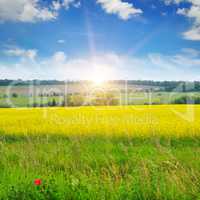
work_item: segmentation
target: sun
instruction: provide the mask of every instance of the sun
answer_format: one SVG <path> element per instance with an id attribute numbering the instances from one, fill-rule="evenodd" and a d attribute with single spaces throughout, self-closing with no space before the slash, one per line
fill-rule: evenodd
<path id="1" fill-rule="evenodd" d="M 104 84 L 103 83 L 106 81 L 104 77 L 99 74 L 100 75 L 97 75 L 93 76 L 91 80 L 96 86 L 100 86 Z"/>
<path id="2" fill-rule="evenodd" d="M 106 71 L 101 69 L 100 67 L 96 67 L 91 74 L 90 80 L 92 81 L 94 85 L 99 86 L 103 85 L 103 84 L 106 80 L 108 77 L 107 77 L 108 75 Z"/>
<path id="3" fill-rule="evenodd" d="M 89 80 L 91 80 L 95 86 L 102 87 L 104 87 L 106 84 L 106 82 L 112 79 L 114 75 L 112 68 L 113 67 L 103 64 L 95 62 L 94 67 L 91 71 L 90 75 Z"/>
<path id="4" fill-rule="evenodd" d="M 97 75 L 95 75 L 92 79 L 93 83 L 96 85 L 102 85 L 105 81 L 105 77 L 103 75 L 99 74 Z"/>

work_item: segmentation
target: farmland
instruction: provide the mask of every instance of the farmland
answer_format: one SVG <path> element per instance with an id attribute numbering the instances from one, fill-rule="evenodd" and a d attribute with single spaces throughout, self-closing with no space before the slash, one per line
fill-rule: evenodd
<path id="1" fill-rule="evenodd" d="M 0 116 L 0 176 L 0 199 L 124 199 L 200 199 L 200 126 L 200 106 L 196 105 L 144 105 L 142 106 L 108 106 L 67 108 L 38 108 L 0 109 Z M 43 182 L 38 186 L 34 185 L 34 180 L 38 178 Z"/>
<path id="2" fill-rule="evenodd" d="M 200 105 L 200 93 L 197 91 L 186 91 L 184 92 L 179 88 L 176 90 L 170 92 L 164 91 L 158 91 L 157 92 L 158 88 L 149 86 L 139 85 L 111 84 L 106 84 L 99 87 L 95 85 L 82 84 L 78 84 L 58 85 L 46 85 L 12 86 L 0 86 L 0 108 L 21 107 L 41 107 L 64 106 L 71 106 L 94 105 L 137 105 L 160 104 L 171 104 L 188 103 L 187 100 L 193 100 L 194 103 L 196 98 L 198 103 Z M 182 98 L 186 98 L 186 100 L 182 102 Z"/>

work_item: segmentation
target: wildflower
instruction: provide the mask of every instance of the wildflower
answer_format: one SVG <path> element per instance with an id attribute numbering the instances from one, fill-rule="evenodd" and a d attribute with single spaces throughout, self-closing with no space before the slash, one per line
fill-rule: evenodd
<path id="1" fill-rule="evenodd" d="M 37 186 L 41 185 L 42 182 L 41 179 L 35 179 L 34 182 L 35 185 Z"/>

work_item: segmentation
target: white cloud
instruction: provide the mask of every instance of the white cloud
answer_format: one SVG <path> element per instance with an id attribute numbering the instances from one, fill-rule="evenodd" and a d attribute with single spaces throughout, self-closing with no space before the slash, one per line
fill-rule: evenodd
<path id="1" fill-rule="evenodd" d="M 58 10 L 61 9 L 62 5 L 61 5 L 60 1 L 53 1 L 52 4 L 52 6 L 54 10 Z"/>
<path id="2" fill-rule="evenodd" d="M 60 9 L 64 8 L 67 10 L 72 6 L 78 9 L 81 5 L 81 1 L 83 0 L 53 0 L 51 4 L 47 5 L 47 4 L 43 5 L 42 0 L 0 0 L 0 21 L 9 21 L 28 22 L 47 21 L 56 19 L 59 14 Z M 124 0 L 96 0 L 96 2 L 102 6 L 106 13 L 110 14 L 114 14 L 118 15 L 118 17 L 124 20 L 127 20 L 133 16 L 143 13 L 144 12 L 140 9 L 135 8 L 132 3 L 125 2 Z"/>
<path id="3" fill-rule="evenodd" d="M 188 8 L 178 9 L 177 12 L 178 14 L 183 15 L 194 20 L 192 27 L 187 31 L 184 33 L 183 34 L 184 38 L 190 40 L 200 40 L 200 1 L 192 0 L 187 0 L 191 3 L 192 3 L 191 7 L 187 9 Z"/>
<path id="4" fill-rule="evenodd" d="M 52 1 L 52 4 L 47 6 L 42 6 L 42 1 L 40 0 L 0 0 L 0 21 L 11 21 L 28 22 L 47 21 L 56 19 L 59 13 L 59 10 L 64 7 L 66 9 L 68 9 L 72 4 L 75 8 L 80 6 L 80 2 L 76 0 L 56 0 Z"/>
<path id="5" fill-rule="evenodd" d="M 75 6 L 73 7 L 79 8 L 81 4 L 80 1 L 76 0 L 63 0 L 62 5 L 63 6 L 67 9 L 71 6 L 69 5 Z"/>
<path id="6" fill-rule="evenodd" d="M 166 55 L 154 53 L 144 57 L 139 57 L 123 55 L 111 52 L 108 53 L 98 54 L 92 57 L 80 57 L 68 58 L 64 52 L 57 52 L 49 58 L 39 59 L 36 58 L 33 62 L 27 59 L 20 60 L 14 64 L 6 64 L 0 61 L 0 78 L 7 78 L 16 79 L 20 78 L 25 79 L 53 79 L 64 80 L 68 79 L 73 80 L 77 80 L 94 79 L 94 76 L 103 76 L 104 79 L 137 79 L 170 80 L 199 80 L 200 68 L 200 53 L 194 49 L 183 49 L 180 53 L 173 55 Z"/>
<path id="7" fill-rule="evenodd" d="M 194 25 L 191 29 L 187 31 L 183 34 L 185 39 L 196 41 L 200 41 L 200 25 Z"/>
<path id="8" fill-rule="evenodd" d="M 65 40 L 61 39 L 57 41 L 59 44 L 64 44 L 65 42 Z"/>
<path id="9" fill-rule="evenodd" d="M 124 2 L 121 0 L 97 0 L 97 3 L 101 4 L 102 8 L 108 13 L 111 14 L 117 14 L 119 17 L 120 18 L 124 20 L 127 20 L 133 16 L 138 15 L 142 13 L 142 10 L 140 9 L 135 8 L 132 3 Z"/>
<path id="10" fill-rule="evenodd" d="M 52 60 L 53 62 L 58 63 L 64 63 L 66 60 L 66 56 L 64 52 L 60 51 L 58 52 L 57 52 L 53 55 Z"/>
<path id="11" fill-rule="evenodd" d="M 196 57 L 200 56 L 200 51 L 196 50 L 197 49 L 187 48 L 183 48 L 182 51 L 182 53 L 186 54 L 188 56 L 192 57 Z"/>
<path id="12" fill-rule="evenodd" d="M 76 8 L 78 8 L 82 5 L 81 4 L 80 0 L 54 0 L 52 3 L 52 7 L 53 9 L 58 11 L 59 10 L 64 7 L 67 11 L 71 5 L 72 6 Z"/>
<path id="13" fill-rule="evenodd" d="M 177 70 L 182 73 L 185 73 L 186 71 L 190 71 L 191 74 L 192 70 L 200 70 L 199 68 L 200 62 L 200 57 L 196 55 L 194 57 L 194 51 L 197 51 L 195 50 L 189 49 L 191 50 L 186 49 L 184 50 L 183 48 L 183 51 L 181 53 L 173 55 L 152 54 L 149 55 L 151 62 L 159 67 L 165 69 L 169 69 L 171 72 L 173 77 L 173 73 L 174 69 L 175 71 Z M 193 52 L 191 52 L 192 50 Z"/>
<path id="14" fill-rule="evenodd" d="M 164 0 L 165 3 L 166 5 L 170 5 L 171 3 L 175 3 L 178 4 L 181 3 L 182 1 L 185 1 L 185 0 Z M 187 0 L 186 1 L 187 1 Z"/>
<path id="15" fill-rule="evenodd" d="M 73 4 L 73 5 L 75 8 L 79 8 L 81 6 L 81 2 L 79 0 L 78 2 Z"/>
<path id="16" fill-rule="evenodd" d="M 182 15 L 186 15 L 187 11 L 187 9 L 183 8 L 178 8 L 177 13 L 177 14 Z"/>
<path id="17" fill-rule="evenodd" d="M 39 0 L 0 0 L 0 20 L 3 21 L 13 21 L 28 22 L 43 21 L 52 20 L 56 18 L 57 16 L 57 12 L 56 12 L 49 7 L 42 7 L 39 2 Z"/>
<path id="18" fill-rule="evenodd" d="M 31 60 L 34 60 L 36 58 L 37 54 L 37 50 L 35 49 L 30 49 L 26 50 L 18 47 L 14 47 L 9 49 L 8 49 L 4 51 L 5 54 L 9 56 L 16 56 L 22 58 L 27 58 Z"/>
<path id="19" fill-rule="evenodd" d="M 178 4 L 182 2 L 187 2 L 191 4 L 192 5 L 188 8 L 178 8 L 177 13 L 177 14 L 185 16 L 193 20 L 193 24 L 191 28 L 187 31 L 183 33 L 183 37 L 188 40 L 200 40 L 200 0 L 165 0 L 165 3 L 168 5 L 172 3 Z"/>

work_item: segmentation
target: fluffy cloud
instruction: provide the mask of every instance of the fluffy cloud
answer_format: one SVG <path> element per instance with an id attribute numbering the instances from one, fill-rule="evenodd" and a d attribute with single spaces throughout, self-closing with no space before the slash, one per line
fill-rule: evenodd
<path id="1" fill-rule="evenodd" d="M 0 0 L 0 21 L 11 21 L 28 22 L 47 21 L 56 19 L 59 14 L 60 9 L 64 8 L 64 9 L 68 10 L 70 6 L 72 6 L 78 8 L 81 6 L 81 0 L 53 0 L 51 4 L 47 5 L 48 4 L 44 4 L 42 0 Z M 133 16 L 138 15 L 142 13 L 142 10 L 140 9 L 135 8 L 132 3 L 125 2 L 121 0 L 96 0 L 96 2 L 102 6 L 106 13 L 118 15 L 120 19 L 126 20 Z"/>
<path id="2" fill-rule="evenodd" d="M 60 51 L 58 52 L 56 52 L 53 56 L 52 58 L 53 62 L 58 63 L 64 63 L 66 60 L 66 56 L 64 52 Z"/>
<path id="3" fill-rule="evenodd" d="M 200 24 L 198 25 L 194 25 L 191 29 L 187 31 L 183 34 L 185 39 L 197 41 L 200 41 Z"/>
<path id="4" fill-rule="evenodd" d="M 44 79 L 75 80 L 83 80 L 87 79 L 89 80 L 101 77 L 104 79 L 138 79 L 171 80 L 200 80 L 199 73 L 200 75 L 200 52 L 194 49 L 183 49 L 180 53 L 173 55 L 165 55 L 156 53 L 143 57 L 128 56 L 115 53 L 108 53 L 98 54 L 95 56 L 68 58 L 64 52 L 57 52 L 49 58 L 42 59 L 36 58 L 33 62 L 28 59 L 23 59 L 13 64 L 6 64 L 0 61 L 0 72 L 1 70 L 0 78 L 9 78 L 16 79 L 20 78 L 25 79 Z"/>
<path id="5" fill-rule="evenodd" d="M 77 8 L 80 7 L 81 4 L 79 0 L 63 0 L 62 4 L 67 10 L 71 4 L 72 5 Z"/>
<path id="6" fill-rule="evenodd" d="M 57 15 L 57 13 L 53 10 L 48 7 L 43 7 L 40 5 L 38 0 L 0 0 L 0 20 L 3 21 L 13 21 L 28 22 L 43 21 L 55 19 Z"/>
<path id="7" fill-rule="evenodd" d="M 193 19 L 193 24 L 191 28 L 183 34 L 184 38 L 190 40 L 200 40 L 200 0 L 165 0 L 166 5 L 167 4 L 169 4 L 173 3 L 178 4 L 182 2 L 186 2 L 191 3 L 191 4 L 190 8 L 180 8 L 177 10 L 177 14 L 185 16 L 189 18 Z"/>
<path id="8" fill-rule="evenodd" d="M 185 39 L 192 40 L 200 40 L 200 1 L 194 0 L 187 0 L 191 3 L 192 3 L 191 7 L 188 9 L 184 8 L 182 9 L 178 9 L 177 13 L 185 16 L 194 20 L 194 22 L 190 30 L 187 31 L 183 34 Z"/>
<path id="9" fill-rule="evenodd" d="M 36 58 L 37 54 L 37 50 L 35 49 L 30 49 L 26 50 L 18 47 L 12 47 L 14 48 L 10 48 L 4 51 L 5 54 L 9 56 L 16 56 L 22 58 L 26 58 L 32 60 L 34 60 Z"/>
<path id="10" fill-rule="evenodd" d="M 141 14 L 142 12 L 142 10 L 140 9 L 136 9 L 133 5 L 133 4 L 126 2 L 121 1 L 123 0 L 97 0 L 97 3 L 101 4 L 102 7 L 107 13 L 112 14 L 117 14 L 121 19 L 126 20 L 135 15 Z"/>
<path id="11" fill-rule="evenodd" d="M 57 11 L 57 10 L 61 9 L 62 5 L 59 1 L 53 1 L 52 5 L 53 9 Z"/>
<path id="12" fill-rule="evenodd" d="M 70 5 L 74 5 L 76 8 L 79 2 L 80 1 L 74 0 L 54 0 L 51 5 L 47 6 L 42 6 L 42 1 L 40 0 L 0 0 L 0 21 L 13 21 L 26 22 L 47 21 L 56 19 L 59 13 L 58 13 L 60 9 L 64 7 L 66 9 L 68 9 Z"/>

